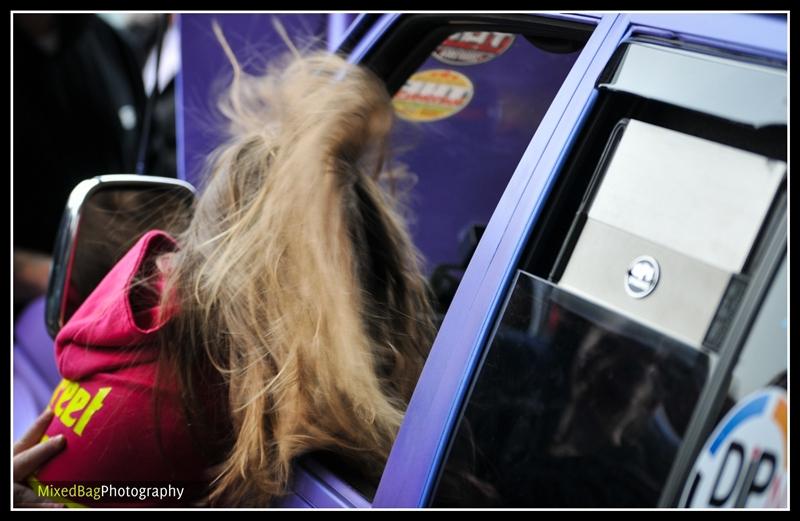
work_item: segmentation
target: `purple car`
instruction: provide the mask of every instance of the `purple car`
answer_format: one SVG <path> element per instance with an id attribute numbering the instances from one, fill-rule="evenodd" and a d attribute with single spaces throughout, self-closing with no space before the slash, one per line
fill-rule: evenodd
<path id="1" fill-rule="evenodd" d="M 766 14 L 545 14 L 373 14 L 357 16 L 342 39 L 339 51 L 374 71 L 388 85 L 398 117 L 392 142 L 397 156 L 418 177 L 410 201 L 412 237 L 423 254 L 442 322 L 380 481 L 367 480 L 334 454 L 311 454 L 298 461 L 290 494 L 275 505 L 288 508 L 377 507 L 785 507 L 788 501 L 787 402 L 787 15 Z M 198 144 L 185 136 L 183 178 L 196 183 Z M 181 90 L 185 103 L 190 99 L 192 56 L 184 56 Z M 183 31 L 202 22 L 202 14 L 181 17 Z"/>

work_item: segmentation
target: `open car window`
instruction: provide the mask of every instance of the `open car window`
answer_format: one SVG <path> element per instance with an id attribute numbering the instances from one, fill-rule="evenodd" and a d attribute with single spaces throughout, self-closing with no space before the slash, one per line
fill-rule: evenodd
<path id="1" fill-rule="evenodd" d="M 445 315 L 481 235 L 530 141 L 589 36 L 590 29 L 562 38 L 541 36 L 530 21 L 531 34 L 509 30 L 479 31 L 439 31 L 441 38 L 428 44 L 414 42 L 406 49 L 409 55 L 425 54 L 414 59 L 418 63 L 392 93 L 396 119 L 391 141 L 393 158 L 409 170 L 412 182 L 406 188 L 404 205 L 413 240 L 423 257 L 424 269 L 435 299 L 434 306 L 441 320 Z M 318 454 L 315 458 L 371 501 L 377 489 L 377 480 L 365 478 L 343 459 L 330 454 Z M 387 74 L 390 89 L 395 75 L 394 71 Z"/>

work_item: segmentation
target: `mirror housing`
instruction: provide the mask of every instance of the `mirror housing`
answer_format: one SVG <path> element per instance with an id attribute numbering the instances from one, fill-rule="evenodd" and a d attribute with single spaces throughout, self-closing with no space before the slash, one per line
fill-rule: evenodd
<path id="1" fill-rule="evenodd" d="M 53 339 L 75 311 L 114 265 L 144 233 L 152 229 L 161 229 L 171 233 L 178 233 L 186 227 L 190 219 L 196 191 L 190 183 L 177 179 L 153 176 L 116 174 L 99 176 L 82 181 L 71 192 L 64 211 L 53 252 L 53 259 L 46 298 L 45 317 L 48 332 Z"/>

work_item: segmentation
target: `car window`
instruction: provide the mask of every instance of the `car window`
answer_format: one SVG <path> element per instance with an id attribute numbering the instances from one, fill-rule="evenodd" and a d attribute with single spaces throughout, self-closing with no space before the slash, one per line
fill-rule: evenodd
<path id="1" fill-rule="evenodd" d="M 455 33 L 444 39 L 393 97 L 397 120 L 392 139 L 394 154 L 417 178 L 408 201 L 413 239 L 423 255 L 427 274 L 437 297 L 438 309 L 444 315 L 480 236 L 531 138 L 579 54 L 581 44 L 529 38 L 520 34 L 484 31 Z"/>
<path id="2" fill-rule="evenodd" d="M 434 304 L 440 319 L 444 316 L 479 239 L 522 155 L 580 52 L 583 42 L 555 39 L 529 38 L 522 34 L 491 31 L 453 33 L 441 40 L 393 96 L 396 119 L 391 141 L 394 158 L 412 174 L 410 187 L 406 185 L 405 206 L 414 243 L 422 254 L 425 271 L 436 299 Z M 379 483 L 362 476 L 343 459 L 327 454 L 318 454 L 314 457 L 371 501 Z"/>
<path id="3" fill-rule="evenodd" d="M 710 358 L 703 352 L 647 328 L 630 319 L 589 302 L 537 277 L 520 270 L 461 420 L 432 504 L 436 507 L 642 507 L 655 506 L 709 371 Z"/>

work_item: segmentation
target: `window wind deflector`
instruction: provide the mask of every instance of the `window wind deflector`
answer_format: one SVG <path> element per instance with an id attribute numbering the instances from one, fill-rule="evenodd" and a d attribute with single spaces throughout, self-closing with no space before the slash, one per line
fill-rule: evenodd
<path id="1" fill-rule="evenodd" d="M 787 125 L 787 75 L 784 69 L 647 43 L 629 42 L 622 51 L 614 71 L 598 84 L 598 88 L 628 93 L 701 112 L 759 128 L 771 125 Z"/>

